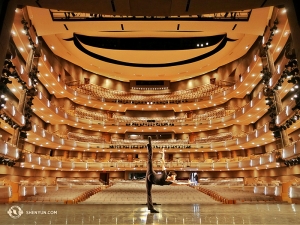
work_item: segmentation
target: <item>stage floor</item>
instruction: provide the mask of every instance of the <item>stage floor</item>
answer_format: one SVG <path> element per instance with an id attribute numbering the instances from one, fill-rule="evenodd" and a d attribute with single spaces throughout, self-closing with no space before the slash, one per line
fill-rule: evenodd
<path id="1" fill-rule="evenodd" d="M 300 205 L 283 203 L 284 204 L 236 204 L 232 205 L 208 204 L 200 204 L 158 205 L 154 207 L 160 212 L 153 214 L 148 211 L 146 205 L 96 205 L 82 204 L 78 205 L 46 204 L 4 204 L 0 205 L 0 225 L 17 224 L 102 224 L 187 224 L 299 224 L 300 212 Z M 24 213 L 18 218 L 14 219 L 7 213 L 11 207 L 10 214 L 14 217 L 18 217 L 21 211 Z"/>

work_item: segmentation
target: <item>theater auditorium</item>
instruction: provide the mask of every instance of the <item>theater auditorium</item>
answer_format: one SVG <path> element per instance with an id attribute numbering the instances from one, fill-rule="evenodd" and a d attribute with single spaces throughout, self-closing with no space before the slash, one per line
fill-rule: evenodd
<path id="1" fill-rule="evenodd" d="M 298 62 L 300 58 L 300 2 L 296 0 L 212 0 L 208 1 L 200 0 L 72 0 L 9 0 L 0 2 L 0 60 L 2 66 L 0 92 L 0 224 L 298 224 L 300 196 L 300 78 Z M 149 160 L 157 174 L 168 174 L 167 180 L 173 184 L 164 186 L 152 185 L 152 197 L 156 213 L 148 209 L 146 187 Z M 148 158 L 150 139 L 154 157 Z"/>

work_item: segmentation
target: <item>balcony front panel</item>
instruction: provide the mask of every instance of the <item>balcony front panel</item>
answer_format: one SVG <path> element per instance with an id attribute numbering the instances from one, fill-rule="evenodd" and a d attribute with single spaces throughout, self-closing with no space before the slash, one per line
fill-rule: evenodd
<path id="1" fill-rule="evenodd" d="M 50 167 L 55 168 L 62 168 L 62 162 L 57 160 L 51 159 L 50 160 Z"/>
<path id="2" fill-rule="evenodd" d="M 199 170 L 211 170 L 213 167 L 213 163 L 199 163 Z"/>
<path id="3" fill-rule="evenodd" d="M 217 163 L 213 163 L 213 168 L 216 170 L 224 170 L 228 168 L 226 167 L 228 167 L 226 162 L 221 162 L 223 163 L 219 162 Z"/>
<path id="4" fill-rule="evenodd" d="M 290 186 L 289 189 L 289 194 L 288 192 L 289 197 L 293 199 L 294 198 L 300 198 L 300 186 Z"/>
<path id="5" fill-rule="evenodd" d="M 40 157 L 40 166 L 46 167 L 50 167 L 50 159 L 45 159 L 47 158 Z"/>
<path id="6" fill-rule="evenodd" d="M 277 196 L 281 196 L 282 194 L 282 186 L 275 186 L 275 190 L 274 195 Z"/>
<path id="7" fill-rule="evenodd" d="M 246 168 L 251 167 L 251 160 L 249 159 L 245 160 L 243 160 L 239 162 L 239 168 Z"/>
<path id="8" fill-rule="evenodd" d="M 260 157 L 256 157 L 258 158 L 252 159 L 250 161 L 250 166 L 252 167 L 256 167 L 260 165 Z"/>
<path id="9" fill-rule="evenodd" d="M 254 193 L 257 194 L 264 194 L 265 192 L 265 186 L 255 186 L 254 189 Z"/>
<path id="10" fill-rule="evenodd" d="M 264 194 L 268 196 L 274 196 L 275 194 L 275 188 L 277 187 L 273 186 L 266 186 L 265 189 Z"/>
<path id="11" fill-rule="evenodd" d="M 296 143 L 290 146 L 288 146 L 283 148 L 282 157 L 284 159 L 286 159 L 293 156 L 297 154 L 300 154 L 300 149 L 299 151 L 300 145 L 299 141 L 298 143 L 297 141 Z M 298 147 L 298 151 L 297 149 Z"/>
<path id="12" fill-rule="evenodd" d="M 236 161 L 232 162 L 228 162 L 227 165 L 227 169 L 232 169 L 241 168 L 239 166 L 239 164 L 240 166 L 239 161 Z"/>
<path id="13" fill-rule="evenodd" d="M 85 170 L 88 169 L 88 166 L 86 162 L 74 162 L 74 169 L 79 170 L 77 169 L 81 170 Z"/>
<path id="14" fill-rule="evenodd" d="M 19 152 L 18 147 L 17 149 L 14 145 L 13 147 L 12 145 L 1 140 L 0 141 L 0 154 L 1 154 L 10 158 L 14 159 L 18 159 L 19 157 Z"/>
<path id="15" fill-rule="evenodd" d="M 74 169 L 74 163 L 73 162 L 63 161 L 61 163 L 61 168 L 66 169 Z"/>
<path id="16" fill-rule="evenodd" d="M 43 194 L 47 193 L 47 187 L 45 186 L 37 186 L 35 187 L 36 189 L 36 194 Z"/>
<path id="17" fill-rule="evenodd" d="M 6 198 L 11 198 L 12 196 L 12 190 L 11 186 L 0 186 L 0 199 L 3 198 L 1 199 Z"/>

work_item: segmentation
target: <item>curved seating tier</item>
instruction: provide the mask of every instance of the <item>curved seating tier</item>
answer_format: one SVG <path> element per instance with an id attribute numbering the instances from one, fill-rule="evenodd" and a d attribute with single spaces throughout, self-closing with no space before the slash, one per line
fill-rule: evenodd
<path id="1" fill-rule="evenodd" d="M 139 94 L 134 94 L 129 92 L 113 90 L 107 89 L 94 84 L 84 84 L 76 87 L 74 86 L 68 86 L 77 92 L 83 94 L 92 96 L 103 100 L 104 101 L 113 101 L 127 103 L 125 102 L 132 103 L 152 103 L 154 102 L 158 104 L 163 104 L 173 102 L 185 102 L 185 100 L 192 100 L 206 96 L 215 95 L 213 94 L 221 93 L 228 88 L 212 84 L 205 84 L 201 86 L 192 89 L 186 90 L 175 91 L 168 94 L 145 95 Z"/>
<path id="2" fill-rule="evenodd" d="M 187 115 L 176 117 L 174 122 L 170 121 L 169 123 L 163 122 L 148 122 L 144 121 L 145 117 L 130 117 L 116 116 L 116 117 L 121 117 L 120 121 L 108 118 L 103 120 L 96 120 L 100 118 L 95 117 L 95 121 L 89 117 L 93 115 L 93 111 L 88 110 L 87 114 L 90 116 L 84 117 L 84 115 L 75 116 L 74 110 L 65 110 L 62 108 L 57 106 L 50 101 L 40 92 L 38 93 L 38 97 L 33 100 L 37 101 L 53 113 L 61 117 L 61 119 L 70 121 L 78 123 L 89 124 L 102 125 L 106 124 L 107 125 L 116 126 L 122 125 L 123 119 L 127 126 L 149 126 L 147 125 L 156 126 L 173 126 L 176 121 L 183 121 L 190 126 L 201 126 L 207 124 L 213 124 L 222 123 L 237 119 L 242 116 L 251 112 L 261 101 L 265 101 L 263 97 L 263 91 L 260 91 L 249 103 L 238 109 L 234 111 L 233 109 L 225 110 L 225 117 L 217 117 L 223 114 L 214 112 L 214 110 L 206 115 L 210 117 L 199 117 L 199 119 L 196 119 L 197 115 L 195 113 L 191 118 L 187 118 L 186 119 Z M 155 119 L 162 121 L 167 118 L 161 117 L 156 117 Z M 132 120 L 138 120 L 134 123 L 131 123 Z M 149 120 L 153 120 L 153 118 L 148 118 Z M 131 122 L 126 120 L 131 119 Z M 183 125 L 181 124 L 176 124 L 177 125 Z M 167 119 L 172 119 L 171 117 Z"/>
<path id="3" fill-rule="evenodd" d="M 50 188 L 46 187 L 46 192 L 42 193 L 28 194 L 33 196 L 23 195 L 26 198 L 22 201 L 24 202 L 40 203 L 39 202 L 54 204 L 53 203 L 67 204 L 68 201 L 73 202 L 74 200 L 75 199 L 83 194 L 87 191 L 91 191 L 98 188 L 102 188 L 101 187 L 93 185 L 75 185 L 67 187 L 62 187 L 56 188 L 58 187 Z"/>
<path id="4" fill-rule="evenodd" d="M 200 143 L 215 142 L 219 142 L 223 141 L 232 140 L 233 138 L 233 136 L 231 132 L 226 132 L 218 134 L 205 137 L 198 138 L 196 139 L 196 143 Z"/>
<path id="5" fill-rule="evenodd" d="M 69 114 L 76 117 L 87 119 L 98 120 L 102 121 L 106 121 L 107 119 L 107 114 L 106 114 L 99 112 L 91 111 L 78 107 L 77 107 L 73 110 L 71 110 L 65 111 Z"/>
<path id="6" fill-rule="evenodd" d="M 52 133 L 33 123 L 32 129 L 29 133 L 29 135 L 32 134 L 36 135 L 46 142 L 50 141 L 57 144 L 62 146 L 61 150 L 65 149 L 64 146 L 69 147 L 77 147 L 82 150 L 89 148 L 96 149 L 98 148 L 107 149 L 112 147 L 112 144 L 104 142 L 99 144 L 100 143 L 87 142 L 72 140 L 68 139 L 66 135 L 61 137 L 54 133 Z M 234 147 L 231 150 L 239 149 L 238 145 L 252 141 L 266 134 L 270 133 L 268 124 L 265 125 L 250 133 L 249 133 L 243 137 L 239 137 L 231 140 L 215 142 L 197 143 L 189 143 L 186 147 L 190 149 L 196 149 L 200 148 L 205 149 L 211 149 L 213 148 L 220 151 L 224 151 L 224 148 L 232 146 Z M 175 148 L 176 145 L 171 145 L 169 143 L 165 144 L 157 145 L 159 149 L 163 147 L 168 148 Z M 5 149 L 1 149 L 8 154 L 12 153 L 14 149 L 6 148 L 10 149 L 8 153 Z M 131 148 L 129 147 L 135 145 L 123 145 L 127 148 Z M 178 144 L 176 148 L 182 148 Z M 140 145 L 143 149 L 145 145 Z"/>
<path id="7" fill-rule="evenodd" d="M 244 191 L 242 187 L 235 188 L 231 188 L 227 186 L 219 186 L 221 185 L 216 186 L 212 186 L 208 185 L 209 186 L 197 186 L 197 189 L 205 193 L 206 192 L 212 191 L 227 199 L 234 200 L 237 202 L 276 202 L 275 198 L 274 200 L 275 192 L 273 196 L 268 196 L 263 193 L 255 193 L 253 189 L 251 190 L 253 191 Z"/>
<path id="8" fill-rule="evenodd" d="M 104 143 L 105 141 L 105 139 L 103 137 L 99 136 L 86 135 L 79 133 L 70 132 L 67 134 L 67 138 L 70 140 L 72 140 L 84 142 L 100 143 Z"/>
<path id="9" fill-rule="evenodd" d="M 202 114 L 193 114 L 191 119 L 186 117 L 187 115 L 175 117 L 176 116 L 168 117 L 133 117 L 122 115 L 113 114 L 113 118 L 116 123 L 126 123 L 126 125 L 149 126 L 154 126 L 158 124 L 163 125 L 161 124 L 183 123 L 188 120 L 192 120 L 193 122 L 197 122 L 214 119 L 226 117 L 234 114 L 237 110 L 226 110 L 223 108 L 219 108 L 214 110 L 206 112 Z M 75 110 L 69 110 L 65 111 L 70 115 L 79 118 L 91 120 L 106 121 L 108 120 L 108 116 L 106 114 L 88 110 L 80 108 L 75 108 Z"/>
<path id="10" fill-rule="evenodd" d="M 129 145 L 127 144 L 134 145 L 145 145 L 148 143 L 148 139 L 112 139 L 111 142 L 112 144 L 123 145 Z M 189 140 L 187 139 L 178 139 L 180 140 L 174 139 L 164 139 L 162 140 L 153 140 L 150 142 L 154 145 L 185 145 L 189 143 Z"/>
<path id="11" fill-rule="evenodd" d="M 116 122 L 123 123 L 131 123 L 129 124 L 138 123 L 143 123 L 147 124 L 158 123 L 176 123 L 174 122 L 180 123 L 185 122 L 187 118 L 187 114 L 185 114 L 185 116 L 174 117 L 176 116 L 168 117 L 132 117 L 121 115 L 113 114 L 113 118 Z M 152 122 L 153 121 L 155 122 Z"/>
<path id="12" fill-rule="evenodd" d="M 193 114 L 192 119 L 194 120 L 192 121 L 196 121 L 211 120 L 212 119 L 224 117 L 232 114 L 237 110 L 225 110 L 225 108 L 219 108 L 200 114 Z"/>

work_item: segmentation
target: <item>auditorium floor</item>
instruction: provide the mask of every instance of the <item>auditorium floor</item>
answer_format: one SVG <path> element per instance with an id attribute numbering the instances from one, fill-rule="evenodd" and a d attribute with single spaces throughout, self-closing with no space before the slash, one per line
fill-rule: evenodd
<path id="1" fill-rule="evenodd" d="M 300 212 L 300 205 L 292 204 L 240 204 L 230 205 L 210 204 L 200 205 L 196 204 L 186 205 L 157 205 L 156 208 L 160 212 L 155 214 L 150 214 L 145 205 L 87 205 L 89 204 L 75 205 L 35 204 L 14 204 L 0 204 L 0 225 L 17 224 L 95 224 L 171 224 L 262 224 L 299 224 Z M 19 218 L 15 219 L 11 218 L 7 212 L 13 206 L 19 206 L 23 213 Z M 15 210 L 12 216 L 16 216 L 21 213 L 14 207 Z"/>

